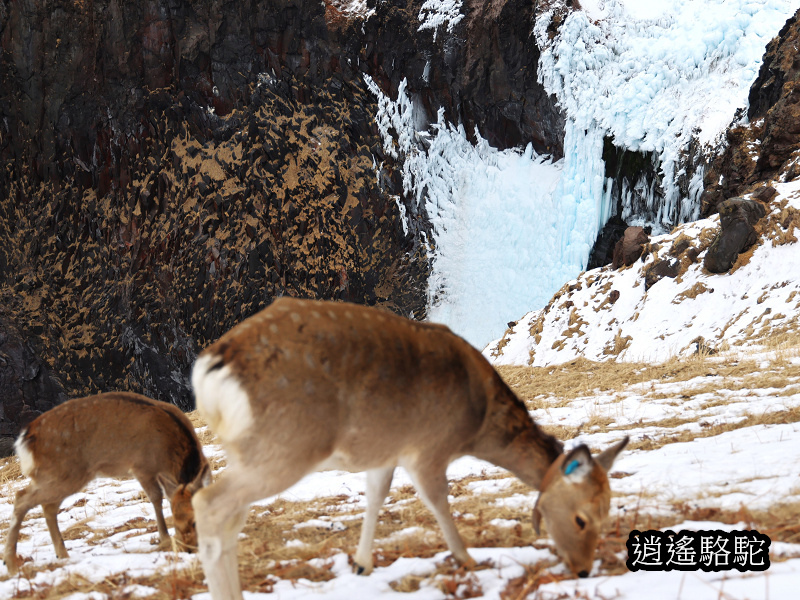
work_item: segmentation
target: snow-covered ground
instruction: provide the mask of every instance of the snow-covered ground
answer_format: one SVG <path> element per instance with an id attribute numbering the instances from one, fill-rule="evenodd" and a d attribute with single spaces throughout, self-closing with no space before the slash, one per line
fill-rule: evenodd
<path id="1" fill-rule="evenodd" d="M 800 357 L 777 360 L 771 350 L 763 349 L 748 356 L 763 372 L 785 376 L 785 386 L 771 387 L 768 379 L 746 380 L 717 373 L 732 360 L 729 356 L 706 358 L 700 365 L 703 374 L 684 381 L 646 379 L 608 391 L 591 389 L 569 400 L 547 393 L 535 398 L 534 418 L 543 425 L 562 430 L 584 428 L 567 446 L 582 442 L 598 450 L 628 434 L 635 449 L 625 451 L 617 461 L 611 481 L 614 496 L 606 535 L 627 537 L 628 530 L 613 531 L 636 516 L 639 529 L 654 521 L 668 524 L 670 530 L 739 530 L 751 528 L 747 522 L 728 524 L 711 519 L 692 521 L 692 511 L 771 511 L 797 502 L 800 483 L 797 475 L 800 464 L 800 421 L 775 419 L 775 424 L 747 424 L 747 417 L 796 413 L 800 403 Z M 429 558 L 404 556 L 380 566 L 368 577 L 352 575 L 346 553 L 341 551 L 308 561 L 329 571 L 329 581 L 264 576 L 270 591 L 246 593 L 247 600 L 303 598 L 407 598 L 417 600 L 469 597 L 468 591 L 481 597 L 639 599 L 647 589 L 648 597 L 670 599 L 790 599 L 800 583 L 800 544 L 773 542 L 770 552 L 772 566 L 764 573 L 644 572 L 627 572 L 598 559 L 591 578 L 577 580 L 568 575 L 544 538 L 533 546 L 472 548 L 470 552 L 485 568 L 472 572 L 441 571 L 446 551 Z M 32 511 L 24 523 L 18 552 L 27 559 L 23 575 L 10 578 L 0 566 L 0 597 L 48 597 L 57 591 L 73 600 L 104 600 L 113 598 L 184 597 L 206 600 L 199 563 L 193 554 L 156 551 L 152 543 L 157 537 L 152 509 L 135 482 L 103 479 L 93 482 L 86 491 L 66 499 L 59 518 L 71 558 L 57 561 L 40 509 Z M 283 543 L 291 549 L 308 543 L 295 537 L 309 527 L 320 540 L 359 525 L 358 512 L 364 507 L 364 475 L 339 472 L 312 474 L 279 497 L 283 505 L 317 499 L 332 504 L 328 515 L 301 515 L 283 532 Z M 490 524 L 496 527 L 528 526 L 536 493 L 510 486 L 514 480 L 500 469 L 469 457 L 454 462 L 447 474 L 456 485 L 466 478 L 461 494 L 451 497 L 452 509 L 465 520 L 464 501 L 476 512 L 476 498 L 483 498 L 484 510 L 499 506 L 507 512 Z M 375 542 L 378 554 L 407 535 L 440 543 L 441 537 L 434 524 L 425 529 L 417 518 L 408 517 L 403 529 Z M 0 499 L 0 532 L 7 526 L 15 490 L 23 486 L 23 479 L 4 482 Z M 530 576 L 532 567 L 546 572 L 540 586 L 509 588 L 516 578 Z M 382 519 L 403 518 L 408 499 L 391 498 Z M 253 570 L 268 569 L 275 545 L 248 559 Z M 408 485 L 409 479 L 401 470 L 392 487 L 396 491 Z M 212 444 L 205 448 L 211 460 L 220 458 L 223 450 Z M 396 592 L 399 581 L 416 580 L 417 588 Z M 278 498 L 259 501 L 253 511 L 269 509 Z M 743 425 L 714 434 L 712 428 L 734 423 Z M 194 587 L 175 587 L 171 581 L 194 580 Z M 338 514 L 341 504 L 357 514 Z M 615 560 L 625 562 L 624 545 Z M 671 442 L 685 432 L 689 441 Z M 641 446 L 644 441 L 652 443 L 651 451 Z M 269 515 L 259 526 L 270 527 Z"/>
<path id="2" fill-rule="evenodd" d="M 729 273 L 711 274 L 702 267 L 706 249 L 719 227 L 719 216 L 678 226 L 672 233 L 651 238 L 653 251 L 630 267 L 615 271 L 609 266 L 583 273 L 577 278 L 565 284 L 562 295 L 557 297 L 544 309 L 527 313 L 501 338 L 490 344 L 483 352 L 497 364 L 527 364 L 538 366 L 561 363 L 580 357 L 596 360 L 663 361 L 672 356 L 686 355 L 696 351 L 698 337 L 712 351 L 727 347 L 741 347 L 756 337 L 779 339 L 778 334 L 796 332 L 800 326 L 800 254 L 796 243 L 780 243 L 794 237 L 795 225 L 786 219 L 800 213 L 800 181 L 775 185 L 778 194 L 770 204 L 771 212 L 763 221 L 768 231 L 752 252 L 751 257 Z M 656 261 L 682 262 L 682 273 L 676 278 L 665 277 L 645 290 L 645 271 Z M 695 263 L 670 253 L 679 239 L 685 239 L 700 252 Z"/>

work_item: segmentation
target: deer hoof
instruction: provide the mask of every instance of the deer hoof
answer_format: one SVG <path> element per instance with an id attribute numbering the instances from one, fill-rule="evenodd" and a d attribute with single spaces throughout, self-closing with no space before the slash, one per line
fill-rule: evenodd
<path id="1" fill-rule="evenodd" d="M 356 563 L 353 563 L 353 572 L 357 575 L 368 575 L 369 571 L 364 567 L 363 566 Z"/>

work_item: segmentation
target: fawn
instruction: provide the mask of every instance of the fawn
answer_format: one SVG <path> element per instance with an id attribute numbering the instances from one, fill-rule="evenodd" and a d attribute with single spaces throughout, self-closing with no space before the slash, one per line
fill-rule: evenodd
<path id="1" fill-rule="evenodd" d="M 27 512 L 36 505 L 41 504 L 57 558 L 67 558 L 68 554 L 57 523 L 57 514 L 62 501 L 98 476 L 119 477 L 133 475 L 140 483 L 154 507 L 162 547 L 169 546 L 170 538 L 162 511 L 162 489 L 170 501 L 178 542 L 189 548 L 197 544 L 191 496 L 210 481 L 210 468 L 190 420 L 176 406 L 131 393 L 113 392 L 70 400 L 39 416 L 22 431 L 15 444 L 22 472 L 31 478 L 30 485 L 17 493 L 3 559 L 10 573 L 18 572 L 16 547 L 22 522 Z"/>

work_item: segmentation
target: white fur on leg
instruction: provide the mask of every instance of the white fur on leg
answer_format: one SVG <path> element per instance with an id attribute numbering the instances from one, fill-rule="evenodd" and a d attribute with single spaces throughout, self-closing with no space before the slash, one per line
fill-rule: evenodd
<path id="1" fill-rule="evenodd" d="M 394 471 L 394 467 L 369 470 L 367 474 L 367 505 L 362 524 L 360 539 L 354 559 L 358 574 L 368 575 L 373 568 L 372 548 L 379 512 L 388 494 Z"/>
<path id="2" fill-rule="evenodd" d="M 222 540 L 217 537 L 204 539 L 199 545 L 199 553 L 208 584 L 209 591 L 213 600 L 243 600 L 238 573 L 238 564 L 236 552 L 237 544 L 223 548 Z"/>
<path id="3" fill-rule="evenodd" d="M 204 564 L 207 563 L 211 564 L 218 561 L 222 552 L 222 545 L 219 537 L 214 537 L 210 538 L 206 538 L 199 541 L 198 553 L 201 560 Z"/>

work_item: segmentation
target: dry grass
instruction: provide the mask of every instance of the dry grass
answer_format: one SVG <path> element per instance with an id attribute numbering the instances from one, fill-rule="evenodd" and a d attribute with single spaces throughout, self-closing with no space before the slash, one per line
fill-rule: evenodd
<path id="1" fill-rule="evenodd" d="M 700 295 L 709 291 L 709 288 L 705 284 L 701 282 L 697 282 L 690 288 L 680 293 L 673 299 L 672 304 L 678 304 L 688 298 L 693 299 Z"/>
<path id="2" fill-rule="evenodd" d="M 608 361 L 598 362 L 580 358 L 561 365 L 542 367 L 512 366 L 501 366 L 496 370 L 530 408 L 542 408 L 563 405 L 576 398 L 601 392 L 605 393 L 623 390 L 629 386 L 653 381 L 664 382 L 686 381 L 707 374 L 718 374 L 721 368 L 730 376 L 737 367 L 712 365 L 701 357 L 690 359 L 676 359 L 655 365 L 645 363 Z M 747 366 L 738 370 L 743 374 L 749 372 Z M 557 403 L 549 401 L 545 404 L 544 399 L 557 398 Z"/>
<path id="3" fill-rule="evenodd" d="M 700 353 L 688 358 L 674 358 L 659 364 L 608 361 L 598 362 L 581 358 L 559 365 L 544 367 L 500 366 L 496 369 L 531 410 L 565 405 L 576 398 L 601 393 L 622 392 L 634 384 L 678 383 L 711 376 L 716 379 L 705 387 L 694 385 L 688 390 L 691 395 L 714 392 L 723 387 L 730 390 L 772 388 L 782 388 L 796 383 L 800 377 L 800 365 L 792 364 L 788 359 L 800 355 L 800 336 L 787 331 L 765 348 L 766 355 L 758 359 L 770 362 L 769 369 L 764 369 L 747 355 L 738 358 L 730 357 L 719 360 L 709 357 L 707 353 Z"/>
<path id="4" fill-rule="evenodd" d="M 743 419 L 732 422 L 713 422 L 701 421 L 701 430 L 683 430 L 667 433 L 658 438 L 650 438 L 631 441 L 628 449 L 654 450 L 669 444 L 687 442 L 697 439 L 716 436 L 734 430 L 761 425 L 774 425 L 800 422 L 800 408 L 796 407 L 784 410 L 757 415 L 747 414 Z M 681 425 L 694 422 L 694 419 L 685 419 L 675 418 L 646 424 L 661 428 L 667 431 Z M 633 427 L 615 428 L 623 432 Z M 640 427 L 639 423 L 635 427 Z"/>
<path id="5" fill-rule="evenodd" d="M 709 408 L 730 401 L 717 391 L 775 388 L 774 395 L 795 394 L 800 387 L 800 367 L 790 360 L 800 354 L 800 334 L 787 331 L 773 339 L 758 360 L 769 360 L 769 368 L 763 369 L 751 358 L 722 359 L 701 353 L 689 359 L 674 359 L 661 364 L 598 362 L 579 359 L 563 365 L 547 367 L 499 367 L 499 372 L 531 410 L 567 406 L 573 399 L 599 394 L 624 396 L 632 385 L 647 400 L 670 400 L 660 384 L 688 382 L 674 398 L 676 406 L 702 393 L 710 396 L 702 407 Z M 251 510 L 239 548 L 240 570 L 244 590 L 271 592 L 278 580 L 324 581 L 333 578 L 333 557 L 340 553 L 353 554 L 358 543 L 362 509 L 347 496 L 300 502 L 281 500 Z M 459 530 L 469 547 L 510 547 L 545 543 L 536 539 L 527 512 L 502 506 L 499 499 L 531 491 L 510 475 L 478 475 L 452 482 L 453 508 Z M 603 534 L 597 553 L 607 574 L 625 573 L 624 556 L 627 531 L 671 526 L 687 520 L 711 520 L 727 523 L 744 523 L 778 541 L 800 543 L 800 502 L 773 507 L 767 514 L 693 507 L 690 503 L 672 505 L 669 513 L 658 517 L 639 511 L 638 507 L 626 507 Z M 409 485 L 393 490 L 378 524 L 374 554 L 376 566 L 387 566 L 402 557 L 430 557 L 447 549 L 436 522 Z M 579 427 L 547 427 L 564 440 L 575 436 L 579 430 L 623 431 L 645 426 L 656 426 L 664 433 L 653 439 L 641 438 L 631 441 L 631 449 L 651 450 L 672 443 L 716 435 L 739 428 L 763 424 L 800 422 L 800 407 L 762 414 L 749 414 L 737 422 L 701 422 L 699 429 L 685 430 L 692 419 L 679 416 L 655 422 L 618 425 L 606 416 L 591 416 Z M 177 565 L 158 575 L 131 579 L 120 573 L 96 584 L 76 575 L 54 587 L 37 587 L 34 592 L 20 590 L 14 598 L 44 598 L 58 600 L 76 592 L 100 591 L 114 598 L 128 598 L 125 587 L 134 583 L 155 588 L 155 600 L 185 598 L 206 590 L 199 565 Z M 396 592 L 413 592 L 423 584 L 435 586 L 449 598 L 479 597 L 483 592 L 474 573 L 445 560 L 432 574 L 408 576 L 391 583 Z M 549 573 L 550 562 L 527 566 L 525 574 L 509 583 L 500 598 L 526 598 L 541 585 L 562 578 Z M 110 533 L 96 531 L 87 523 L 78 523 L 64 532 L 67 539 L 85 539 L 90 543 L 103 543 Z M 3 493 L 22 478 L 16 458 L 0 460 L 0 485 Z M 116 528 L 113 533 L 155 531 L 156 524 L 134 519 Z M 475 492 L 470 483 L 490 479 L 509 480 L 495 492 Z M 24 579 L 57 567 L 26 562 L 23 566 Z M 204 444 L 218 443 L 213 434 L 205 428 L 198 434 Z M 312 519 L 323 521 L 331 527 L 296 527 Z M 196 428 L 206 427 L 197 412 L 188 414 Z M 512 528 L 492 524 L 495 519 L 518 521 Z M 420 527 L 423 533 L 401 534 L 410 527 Z"/>
<path id="6" fill-rule="evenodd" d="M 10 483 L 22 479 L 22 474 L 19 463 L 19 462 L 15 456 L 0 459 L 0 490 L 5 491 L 6 486 Z"/>

